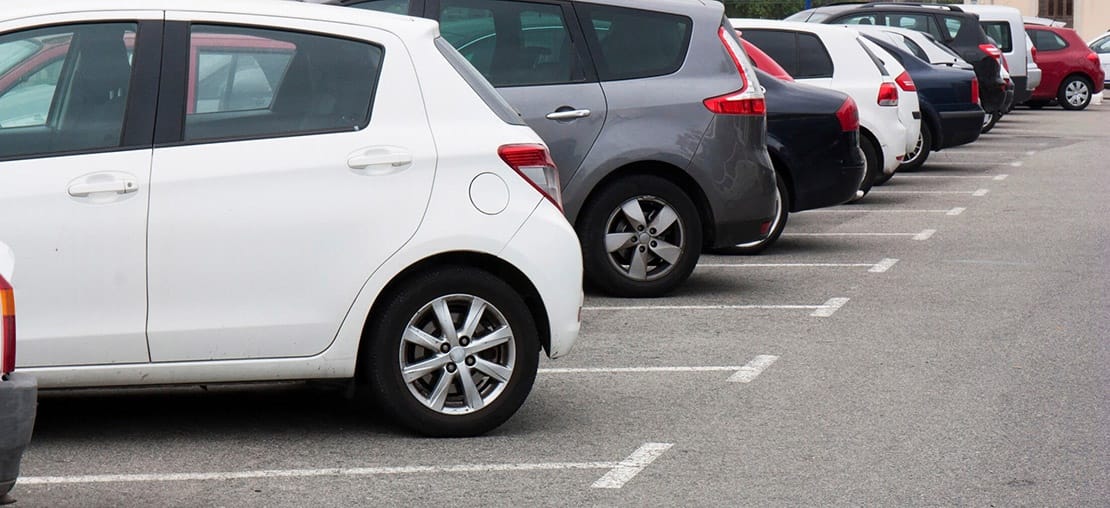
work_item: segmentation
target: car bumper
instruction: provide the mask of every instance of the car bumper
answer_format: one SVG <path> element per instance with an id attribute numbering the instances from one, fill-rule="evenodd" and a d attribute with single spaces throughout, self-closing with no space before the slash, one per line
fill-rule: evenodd
<path id="1" fill-rule="evenodd" d="M 858 132 L 846 133 L 828 150 L 820 150 L 813 156 L 805 158 L 807 162 L 797 162 L 792 168 L 792 176 L 795 195 L 792 200 L 791 211 L 796 212 L 841 204 L 855 197 L 865 174 L 865 165 L 862 152 L 858 147 Z"/>
<path id="2" fill-rule="evenodd" d="M 566 355 L 572 348 L 579 334 L 581 311 L 583 303 L 583 271 L 581 247 L 576 234 L 559 209 L 543 199 L 502 251 L 498 255 L 526 275 L 539 294 L 550 335 L 545 344 L 549 358 L 557 358 Z M 536 323 L 542 329 L 543 323 Z"/>
<path id="3" fill-rule="evenodd" d="M 948 148 L 973 142 L 979 138 L 982 131 L 985 112 L 978 108 L 974 110 L 962 111 L 943 111 L 939 113 L 942 134 L 936 149 Z"/>
<path id="4" fill-rule="evenodd" d="M 1036 87 L 1029 88 L 1030 78 L 1026 76 L 1014 76 L 1012 78 L 1014 85 L 1013 99 L 1012 104 L 1020 104 L 1027 100 L 1032 96 L 1032 92 Z M 1038 74 L 1036 80 L 1038 84 L 1040 79 Z"/>
<path id="5" fill-rule="evenodd" d="M 36 415 L 37 395 L 37 382 L 33 376 L 15 373 L 0 382 L 0 496 L 7 494 L 14 486 L 18 477 L 22 455 L 30 440 Z"/>

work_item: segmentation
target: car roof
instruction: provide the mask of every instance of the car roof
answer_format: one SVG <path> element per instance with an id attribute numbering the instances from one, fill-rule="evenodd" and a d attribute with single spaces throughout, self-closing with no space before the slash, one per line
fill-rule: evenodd
<path id="1" fill-rule="evenodd" d="M 308 3 L 272 0 L 145 0 L 138 2 L 131 0 L 3 0 L 4 7 L 0 14 L 0 20 L 14 20 L 27 17 L 66 13 L 118 11 L 169 10 L 187 12 L 205 12 L 307 19 L 382 28 L 403 36 L 438 35 L 438 24 L 430 20 L 367 10 L 358 10 Z"/>
<path id="2" fill-rule="evenodd" d="M 856 37 L 857 33 L 841 25 L 831 24 L 824 24 L 790 21 L 759 19 L 749 18 L 730 18 L 730 23 L 740 31 L 745 27 L 752 28 L 774 28 L 791 30 L 809 32 L 821 35 L 836 36 L 843 36 L 846 34 Z"/>

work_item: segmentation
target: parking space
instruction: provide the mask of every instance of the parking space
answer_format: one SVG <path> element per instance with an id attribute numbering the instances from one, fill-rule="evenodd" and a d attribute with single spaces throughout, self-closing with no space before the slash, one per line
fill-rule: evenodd
<path id="1" fill-rule="evenodd" d="M 416 439 L 345 396 L 343 387 L 312 384 L 43 393 L 35 439 L 25 457 L 18 506 L 184 506 L 523 505 L 749 505 L 764 502 L 786 505 L 1073 504 L 1109 487 L 1104 458 L 1085 452 L 1104 445 L 1108 402 L 1105 340 L 1107 297 L 1106 177 L 1102 169 L 1110 110 L 1097 108 L 1081 113 L 1018 110 L 972 146 L 935 152 L 921 171 L 896 176 L 860 203 L 793 214 L 779 245 L 760 256 L 704 255 L 687 285 L 665 298 L 630 300 L 587 294 L 581 340 L 567 359 L 544 361 L 529 401 L 509 423 L 484 438 L 448 440 Z"/>

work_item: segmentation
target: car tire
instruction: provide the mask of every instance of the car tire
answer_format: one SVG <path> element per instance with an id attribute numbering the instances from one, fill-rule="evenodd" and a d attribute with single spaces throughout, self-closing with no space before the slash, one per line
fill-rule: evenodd
<path id="1" fill-rule="evenodd" d="M 650 175 L 637 175 L 620 179 L 602 188 L 583 210 L 579 222 L 579 236 L 582 244 L 585 275 L 588 282 L 605 293 L 625 297 L 658 297 L 667 294 L 689 277 L 701 253 L 702 235 L 700 216 L 691 198 L 678 186 L 666 179 Z M 664 228 L 653 228 L 654 223 L 657 219 L 666 223 Z"/>
<path id="2" fill-rule="evenodd" d="M 383 296 L 381 309 L 376 308 L 364 339 L 361 367 L 370 392 L 386 412 L 402 425 L 415 432 L 433 437 L 466 437 L 484 434 L 504 423 L 520 408 L 532 388 L 538 367 L 539 334 L 532 316 L 521 295 L 501 279 L 483 270 L 464 267 L 444 267 L 427 272 L 407 280 L 395 291 Z"/>
<path id="3" fill-rule="evenodd" d="M 995 112 L 993 113 L 988 113 L 985 117 L 983 126 L 981 132 L 983 134 L 989 133 L 994 127 L 1001 118 L 1003 116 L 1001 112 Z"/>
<path id="4" fill-rule="evenodd" d="M 882 158 L 878 148 L 867 136 L 860 136 L 860 147 L 863 152 L 865 164 L 865 174 L 856 197 L 851 202 L 857 201 L 866 195 L 875 183 L 881 176 L 885 176 L 882 170 Z"/>
<path id="5" fill-rule="evenodd" d="M 1057 97 L 1057 101 L 1064 109 L 1076 111 L 1085 109 L 1090 103 L 1092 99 L 1092 86 L 1090 81 L 1083 77 L 1079 76 L 1068 76 L 1060 86 Z"/>
<path id="6" fill-rule="evenodd" d="M 929 126 L 923 124 L 920 130 L 919 138 L 914 152 L 898 167 L 898 171 L 916 171 L 924 164 L 933 148 L 933 135 Z M 881 183 L 876 183 L 876 185 L 881 185 Z"/>
<path id="7" fill-rule="evenodd" d="M 764 239 L 749 243 L 739 244 L 731 248 L 725 249 L 722 251 L 729 254 L 752 255 L 759 254 L 775 243 L 785 228 L 789 215 L 791 196 L 783 178 L 776 170 L 777 197 L 776 201 L 777 209 L 769 233 Z"/>

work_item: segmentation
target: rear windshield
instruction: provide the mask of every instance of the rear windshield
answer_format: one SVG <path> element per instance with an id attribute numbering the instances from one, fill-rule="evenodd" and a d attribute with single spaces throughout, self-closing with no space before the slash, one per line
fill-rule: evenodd
<path id="1" fill-rule="evenodd" d="M 1009 23 L 1004 21 L 991 21 L 987 22 L 981 22 L 982 28 L 990 38 L 992 38 L 1003 52 L 1008 53 L 1013 52 L 1013 45 L 1012 36 Z"/>
<path id="2" fill-rule="evenodd" d="M 436 37 L 435 42 L 436 46 L 444 57 L 496 115 L 503 121 L 512 125 L 526 125 L 522 117 L 496 90 L 451 44 L 441 37 Z"/>

